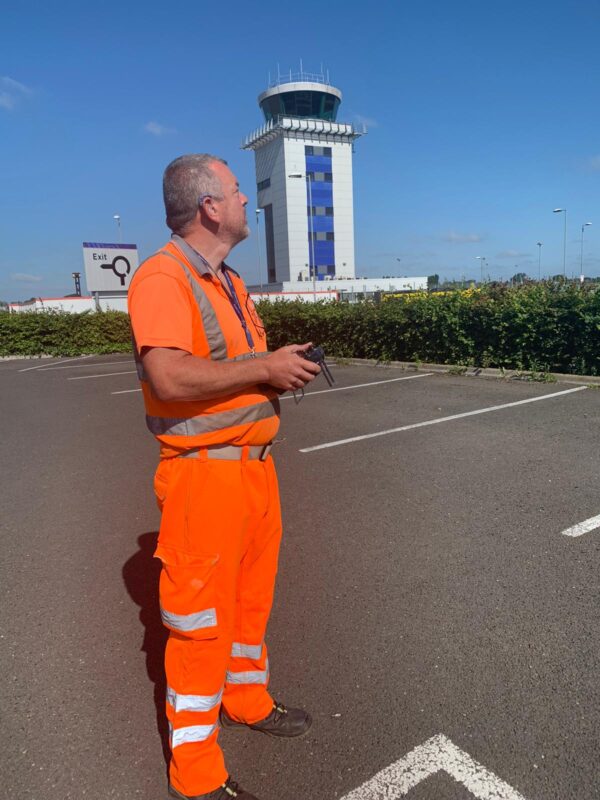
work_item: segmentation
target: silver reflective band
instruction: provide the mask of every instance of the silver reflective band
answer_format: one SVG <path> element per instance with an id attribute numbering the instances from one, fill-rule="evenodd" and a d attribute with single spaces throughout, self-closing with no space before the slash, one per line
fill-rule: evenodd
<path id="1" fill-rule="evenodd" d="M 227 359 L 229 361 L 235 361 L 248 360 L 248 359 L 265 357 L 271 354 L 268 350 L 263 352 L 252 352 L 244 353 L 238 356 Z"/>
<path id="2" fill-rule="evenodd" d="M 184 632 L 189 632 L 200 629 L 217 626 L 217 620 L 216 609 L 212 608 L 193 613 L 186 615 L 178 615 L 161 608 L 161 617 L 164 624 L 169 627 Z"/>
<path id="3" fill-rule="evenodd" d="M 231 657 L 247 658 L 257 660 L 261 658 L 263 646 L 262 643 L 258 645 L 251 645 L 235 642 L 232 645 Z"/>
<path id="4" fill-rule="evenodd" d="M 264 671 L 256 671 L 234 672 L 227 671 L 226 676 L 226 682 L 233 684 L 267 684 L 269 676 L 269 672 L 268 662 Z"/>
<path id="5" fill-rule="evenodd" d="M 210 350 L 212 360 L 225 360 L 227 357 L 227 349 L 226 340 L 218 321 L 216 313 L 203 288 L 184 262 L 168 251 L 163 250 L 159 253 L 168 257 L 175 261 L 181 266 L 185 273 L 191 288 L 202 318 L 204 330 Z"/>
<path id="6" fill-rule="evenodd" d="M 139 354 L 135 337 L 132 332 L 132 339 L 134 359 L 136 367 L 138 378 L 141 382 L 147 382 L 147 376 L 144 369 L 142 360 Z"/>
<path id="7" fill-rule="evenodd" d="M 201 725 L 189 726 L 176 729 L 170 728 L 171 749 L 186 743 L 202 742 L 211 736 L 218 728 L 218 722 L 211 725 Z"/>
<path id="8" fill-rule="evenodd" d="M 184 711 L 203 712 L 211 710 L 220 704 L 223 692 L 222 688 L 217 694 L 209 696 L 203 695 L 194 695 L 178 694 L 171 687 L 167 687 L 167 702 L 174 708 L 175 712 Z"/>
<path id="9" fill-rule="evenodd" d="M 194 458 L 199 459 L 201 453 L 205 453 L 208 459 L 241 461 L 246 452 L 248 460 L 258 460 L 265 461 L 272 448 L 274 443 L 272 442 L 265 445 L 247 446 L 225 445 L 215 445 L 202 448 L 195 448 L 178 455 L 177 458 Z"/>
<path id="10" fill-rule="evenodd" d="M 187 418 L 169 418 L 146 416 L 147 427 L 155 435 L 172 435 L 190 436 L 212 432 L 253 422 L 279 415 L 279 399 L 278 398 L 235 409 Z"/>

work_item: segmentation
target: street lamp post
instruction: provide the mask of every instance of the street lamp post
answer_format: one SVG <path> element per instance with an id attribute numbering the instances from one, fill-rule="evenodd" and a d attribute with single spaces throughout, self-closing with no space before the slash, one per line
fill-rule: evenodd
<path id="1" fill-rule="evenodd" d="M 555 208 L 553 213 L 564 213 L 564 223 L 563 246 L 563 277 L 566 278 L 566 249 L 567 227 L 567 208 Z"/>
<path id="2" fill-rule="evenodd" d="M 314 244 L 313 215 L 312 190 L 312 179 L 310 173 L 306 172 L 307 173 L 292 173 L 287 176 L 291 178 L 305 178 L 308 183 L 308 191 L 309 207 L 310 211 L 309 216 L 310 228 L 309 226 L 311 252 L 313 292 L 313 299 L 316 303 L 316 268 Z"/>
<path id="3" fill-rule="evenodd" d="M 591 222 L 587 222 L 581 225 L 581 244 L 580 267 L 580 276 L 583 276 L 583 258 L 584 236 L 585 227 L 593 225 Z"/>
<path id="4" fill-rule="evenodd" d="M 475 260 L 480 260 L 481 274 L 481 284 L 485 283 L 484 282 L 484 265 L 486 261 L 486 257 L 477 256 Z"/>
<path id="5" fill-rule="evenodd" d="M 260 228 L 259 224 L 260 214 L 262 213 L 262 209 L 256 209 L 256 221 L 257 247 L 258 267 L 259 279 L 261 298 L 263 293 L 262 270 L 261 263 L 260 240 Z"/>
<path id="6" fill-rule="evenodd" d="M 112 218 L 116 221 L 118 230 L 118 242 L 121 243 L 121 218 L 119 214 L 115 214 Z"/>
<path id="7" fill-rule="evenodd" d="M 542 242 L 537 242 L 538 250 L 538 281 L 541 281 L 541 254 Z"/>

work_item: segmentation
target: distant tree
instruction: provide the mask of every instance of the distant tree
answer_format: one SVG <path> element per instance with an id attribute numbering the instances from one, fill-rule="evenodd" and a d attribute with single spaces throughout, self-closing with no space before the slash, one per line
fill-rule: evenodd
<path id="1" fill-rule="evenodd" d="M 438 274 L 434 274 L 427 277 L 427 286 L 428 290 L 430 290 L 438 288 L 440 282 Z"/>
<path id="2" fill-rule="evenodd" d="M 528 276 L 523 272 L 517 272 L 511 279 L 511 283 L 515 284 L 519 283 L 520 284 L 524 283 L 528 278 Z"/>

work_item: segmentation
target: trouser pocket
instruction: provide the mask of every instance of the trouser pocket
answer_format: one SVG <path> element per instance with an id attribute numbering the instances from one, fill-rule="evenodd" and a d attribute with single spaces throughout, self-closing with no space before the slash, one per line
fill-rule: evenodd
<path id="1" fill-rule="evenodd" d="M 159 543 L 154 555 L 162 560 L 162 568 L 159 589 L 161 616 L 164 625 L 172 631 L 196 640 L 215 639 L 220 633 L 216 604 L 216 586 L 215 573 L 219 558 L 219 554 L 191 554 Z"/>

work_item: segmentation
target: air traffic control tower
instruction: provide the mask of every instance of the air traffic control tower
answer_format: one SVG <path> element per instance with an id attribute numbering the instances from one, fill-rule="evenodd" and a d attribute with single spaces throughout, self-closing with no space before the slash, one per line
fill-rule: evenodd
<path id="1" fill-rule="evenodd" d="M 351 124 L 336 122 L 342 95 L 323 74 L 315 75 L 304 72 L 290 73 L 275 80 L 257 97 L 266 123 L 247 137 L 242 147 L 255 152 L 257 191 L 257 207 L 263 211 L 267 262 L 267 280 L 269 284 L 287 281 L 355 277 L 352 171 L 353 141 L 361 135 Z"/>

